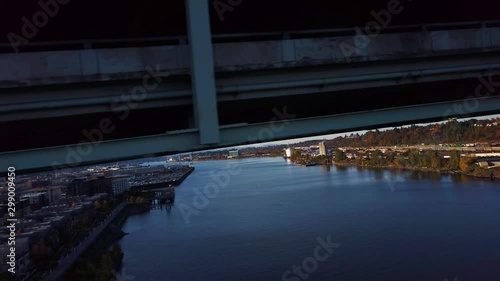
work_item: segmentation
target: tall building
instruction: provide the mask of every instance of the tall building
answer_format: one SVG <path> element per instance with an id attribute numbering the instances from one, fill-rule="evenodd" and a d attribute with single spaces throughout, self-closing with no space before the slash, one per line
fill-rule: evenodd
<path id="1" fill-rule="evenodd" d="M 110 178 L 110 189 L 108 193 L 114 196 L 119 195 L 126 191 L 130 189 L 130 185 L 129 178 L 128 176 L 116 176 Z"/>
<path id="2" fill-rule="evenodd" d="M 63 186 L 50 186 L 46 188 L 47 194 L 48 203 L 56 202 L 61 199 L 62 194 Z"/>
<path id="3" fill-rule="evenodd" d="M 291 158 L 292 154 L 292 150 L 291 148 L 287 148 L 285 151 L 285 154 L 286 158 Z"/>
<path id="4" fill-rule="evenodd" d="M 326 146 L 324 142 L 320 142 L 319 145 L 319 155 L 327 155 L 327 151 Z"/>

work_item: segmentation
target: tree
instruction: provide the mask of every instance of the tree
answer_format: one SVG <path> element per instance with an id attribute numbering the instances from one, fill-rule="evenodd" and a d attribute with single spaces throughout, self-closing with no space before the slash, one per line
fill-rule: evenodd
<path id="1" fill-rule="evenodd" d="M 416 149 L 411 149 L 406 152 L 405 153 L 404 155 L 408 157 L 408 162 L 409 166 L 416 167 L 419 165 L 419 157 L 420 159 L 419 151 Z"/>
<path id="2" fill-rule="evenodd" d="M 347 159 L 346 155 L 342 150 L 338 149 L 337 148 L 335 155 L 335 162 L 339 162 L 344 161 Z"/>
<path id="3" fill-rule="evenodd" d="M 460 168 L 459 164 L 460 162 L 460 154 L 457 150 L 453 150 L 450 155 L 450 158 L 447 166 L 448 166 L 449 169 L 456 170 Z"/>
<path id="4" fill-rule="evenodd" d="M 460 157 L 459 166 L 461 171 L 464 172 L 472 172 L 470 171 L 474 168 L 472 165 L 475 161 L 477 159 L 470 157 Z"/>
<path id="5" fill-rule="evenodd" d="M 395 167 L 399 168 L 404 167 L 404 165 L 402 161 L 399 157 L 396 157 L 393 162 Z"/>
<path id="6" fill-rule="evenodd" d="M 113 261 L 110 255 L 106 253 L 101 256 L 101 267 L 103 271 L 108 272 L 112 271 L 113 267 Z"/>
<path id="7" fill-rule="evenodd" d="M 292 154 L 290 158 L 293 162 L 297 162 L 298 161 L 302 158 L 301 151 L 299 150 L 293 150 Z"/>
<path id="8" fill-rule="evenodd" d="M 441 159 L 437 151 L 431 151 L 430 154 L 430 167 L 435 168 L 441 168 Z"/>
<path id="9" fill-rule="evenodd" d="M 373 166 L 377 166 L 385 164 L 384 163 L 383 155 L 382 155 L 381 151 L 377 150 L 376 150 L 372 152 L 369 161 L 369 165 Z"/>

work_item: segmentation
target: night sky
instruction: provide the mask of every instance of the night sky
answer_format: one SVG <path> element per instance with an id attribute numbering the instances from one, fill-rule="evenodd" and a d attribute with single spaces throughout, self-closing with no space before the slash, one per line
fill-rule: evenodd
<path id="1" fill-rule="evenodd" d="M 30 41 L 38 41 L 138 37 L 186 35 L 184 0 L 161 1 L 138 0 L 63 0 L 70 2 L 60 6 L 58 13 L 48 21 L 47 25 L 40 29 Z M 245 0 L 232 11 L 224 14 L 224 21 L 220 20 L 214 8 L 214 1 L 210 0 L 213 33 L 256 32 L 324 28 L 347 27 L 365 24 L 372 19 L 369 11 L 387 8 L 388 0 L 348 0 L 344 1 L 322 0 Z M 393 17 L 390 25 L 443 22 L 489 20 L 500 19 L 496 1 L 486 0 L 447 0 L 443 1 L 433 0 L 402 0 L 403 12 Z M 2 1 L 0 8 L 0 34 L 2 42 L 8 42 L 7 34 L 12 31 L 20 36 L 23 23 L 20 19 L 25 16 L 31 20 L 36 12 L 41 10 L 37 0 L 21 0 L 17 1 Z M 225 3 L 229 0 L 218 0 Z"/>

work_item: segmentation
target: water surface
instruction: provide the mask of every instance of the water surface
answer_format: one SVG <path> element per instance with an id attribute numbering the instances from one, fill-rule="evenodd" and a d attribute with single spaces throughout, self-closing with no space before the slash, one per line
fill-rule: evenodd
<path id="1" fill-rule="evenodd" d="M 341 244 L 326 260 L 318 263 L 317 269 L 307 275 L 307 280 L 441 281 L 458 277 L 459 281 L 500 280 L 500 187 L 498 182 L 472 180 L 461 176 L 445 176 L 415 172 L 399 172 L 379 169 L 341 168 L 317 166 L 301 167 L 288 163 L 281 158 L 260 158 L 239 160 L 195 162 L 196 170 L 176 190 L 176 200 L 173 208 L 153 209 L 150 213 L 129 217 L 122 230 L 129 233 L 120 242 L 125 253 L 123 266 L 126 274 L 142 281 L 177 280 L 188 281 L 192 280 L 305 280 L 305 276 L 291 274 L 283 279 L 282 274 L 294 265 L 301 265 L 305 258 L 312 257 L 319 238 Z M 201 201 L 193 202 L 198 189 L 201 193 L 207 185 L 220 187 L 218 194 L 208 192 L 207 206 Z M 214 180 L 214 175 L 226 172 L 228 176 Z M 187 217 L 186 210 L 196 212 Z"/>

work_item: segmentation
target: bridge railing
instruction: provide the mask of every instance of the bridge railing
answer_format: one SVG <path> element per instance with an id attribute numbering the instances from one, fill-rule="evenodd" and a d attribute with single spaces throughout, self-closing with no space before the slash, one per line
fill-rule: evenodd
<path id="1" fill-rule="evenodd" d="M 136 38 L 102 39 L 61 41 L 37 42 L 28 42 L 18 46 L 18 52 L 56 51 L 59 50 L 79 50 L 103 48 L 117 48 L 167 45 L 185 45 L 189 41 L 187 36 L 162 36 L 158 37 Z M 213 43 L 259 41 L 274 40 L 331 37 L 355 35 L 357 28 L 364 29 L 363 25 L 354 27 L 310 30 L 302 30 L 275 32 L 247 33 L 231 34 L 213 34 L 212 39 Z M 500 20 L 494 21 L 439 23 L 416 25 L 408 25 L 388 26 L 380 28 L 380 34 L 386 34 L 402 32 L 421 32 L 445 30 L 458 29 L 471 29 L 495 27 L 500 27 Z M 0 53 L 14 53 L 15 50 L 10 43 L 0 43 Z"/>

